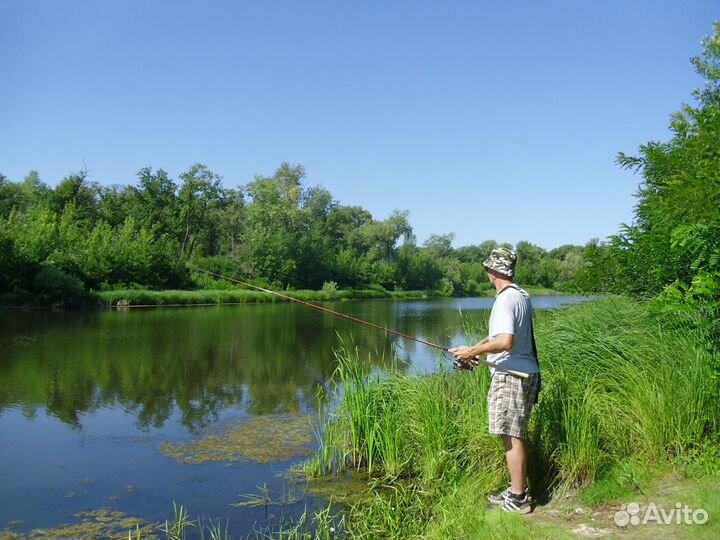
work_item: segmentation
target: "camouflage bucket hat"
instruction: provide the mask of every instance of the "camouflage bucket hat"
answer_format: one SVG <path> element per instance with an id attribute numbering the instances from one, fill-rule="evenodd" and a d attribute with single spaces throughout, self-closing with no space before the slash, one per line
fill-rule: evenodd
<path id="1" fill-rule="evenodd" d="M 515 252 L 509 249 L 500 247 L 493 249 L 488 258 L 483 262 L 483 266 L 488 270 L 492 270 L 508 277 L 514 277 L 514 271 L 517 258 Z"/>

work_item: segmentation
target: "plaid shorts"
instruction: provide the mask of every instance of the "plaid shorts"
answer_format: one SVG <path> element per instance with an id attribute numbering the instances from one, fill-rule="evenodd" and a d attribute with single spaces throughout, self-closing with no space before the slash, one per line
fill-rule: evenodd
<path id="1" fill-rule="evenodd" d="M 498 371 L 493 375 L 488 397 L 489 433 L 495 435 L 508 435 L 518 438 L 524 438 L 530 415 L 538 390 L 539 373 L 530 374 L 527 379 Z"/>

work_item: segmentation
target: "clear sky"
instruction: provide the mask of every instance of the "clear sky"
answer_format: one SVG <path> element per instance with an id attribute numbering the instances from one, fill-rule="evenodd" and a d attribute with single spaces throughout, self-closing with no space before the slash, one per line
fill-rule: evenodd
<path id="1" fill-rule="evenodd" d="M 383 220 L 395 209 L 408 210 L 419 243 L 433 233 L 456 233 L 456 247 L 491 239 L 503 242 L 531 241 L 547 248 L 614 234 L 621 222 L 630 222 L 639 177 L 614 165 L 618 151 L 632 154 L 646 141 L 668 139 L 668 119 L 701 83 L 689 62 L 720 15 L 718 0 L 659 1 L 365 1 L 220 1 L 0 0 L 0 173 L 17 182 L 34 168 L 50 186 L 86 165 L 92 180 L 105 184 L 132 184 L 141 167 L 164 168 L 174 179 L 196 162 L 206 163 L 228 187 L 246 184 L 257 174 L 270 175 L 283 160 L 305 165 L 308 185 L 323 184 L 342 204 L 361 205 Z"/>

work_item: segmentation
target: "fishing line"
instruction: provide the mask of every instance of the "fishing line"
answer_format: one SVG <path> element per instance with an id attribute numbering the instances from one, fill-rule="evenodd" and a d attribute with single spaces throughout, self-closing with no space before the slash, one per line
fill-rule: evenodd
<path id="1" fill-rule="evenodd" d="M 193 267 L 196 271 L 205 273 L 218 279 L 222 279 L 282 298 L 291 302 L 297 303 L 316 310 L 327 313 L 352 322 L 370 327 L 377 330 L 420 343 L 433 348 L 449 353 L 449 348 L 444 346 L 403 333 L 396 330 L 354 317 L 310 302 L 305 301 L 265 288 L 240 280 L 226 276 L 204 269 Z M 489 361 L 480 357 L 476 357 L 476 362 L 484 364 L 499 370 L 525 378 L 527 378 L 528 374 L 513 370 L 507 369 L 500 365 Z M 455 369 L 460 369 L 471 370 L 471 367 L 461 363 L 455 358 L 453 361 Z"/>

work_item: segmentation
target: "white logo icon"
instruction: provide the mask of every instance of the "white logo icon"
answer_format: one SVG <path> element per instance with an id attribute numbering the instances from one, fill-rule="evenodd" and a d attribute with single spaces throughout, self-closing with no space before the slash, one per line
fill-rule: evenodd
<path id="1" fill-rule="evenodd" d="M 627 505 L 622 505 L 621 510 L 615 513 L 614 520 L 617 526 L 621 527 L 625 527 L 629 524 L 635 525 L 639 525 L 641 521 L 638 515 L 640 511 L 640 507 L 638 503 L 631 503 Z"/>
<path id="2" fill-rule="evenodd" d="M 678 502 L 673 509 L 669 510 L 659 507 L 654 503 L 649 503 L 641 515 L 641 506 L 637 503 L 630 503 L 626 505 L 622 505 L 620 510 L 615 513 L 614 518 L 615 524 L 619 527 L 636 526 L 642 524 L 654 523 L 659 525 L 663 524 L 667 525 L 671 524 L 702 525 L 708 522 L 709 516 L 707 511 L 703 509 L 692 509 Z"/>

